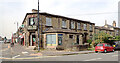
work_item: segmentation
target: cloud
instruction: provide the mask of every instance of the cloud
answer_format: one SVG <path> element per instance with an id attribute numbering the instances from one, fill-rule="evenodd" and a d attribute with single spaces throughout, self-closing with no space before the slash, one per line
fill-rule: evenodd
<path id="1" fill-rule="evenodd" d="M 81 15 L 84 14 L 91 14 L 100 13 L 113 12 L 117 12 L 118 8 L 118 1 L 120 0 L 40 0 L 40 8 L 41 12 L 47 12 L 49 13 L 61 15 L 70 17 L 82 20 L 85 20 L 93 22 L 97 25 L 101 26 L 104 25 L 104 21 L 107 20 L 108 20 L 108 24 L 112 24 L 113 19 L 114 20 L 117 21 L 117 13 L 104 14 L 88 15 Z M 3 10 L 0 10 L 0 17 L 3 17 L 0 20 L 0 22 L 3 24 L 0 24 L 0 29 L 3 29 L 1 30 L 0 31 L 3 34 L 0 34 L 0 35 L 4 36 L 8 36 L 9 38 L 11 37 L 11 33 L 15 32 L 16 30 L 16 24 L 13 23 L 15 22 L 19 22 L 19 26 L 20 26 L 25 16 L 25 14 L 31 12 L 32 9 L 37 9 L 37 1 L 39 0 L 0 0 L 0 8 Z M 8 25 L 10 26 L 7 26 Z"/>

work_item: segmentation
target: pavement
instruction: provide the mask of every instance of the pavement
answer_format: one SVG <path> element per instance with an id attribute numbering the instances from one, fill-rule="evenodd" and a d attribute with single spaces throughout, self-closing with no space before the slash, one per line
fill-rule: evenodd
<path id="1" fill-rule="evenodd" d="M 35 49 L 34 51 L 33 48 L 28 48 L 30 47 L 23 46 L 17 43 L 15 43 L 13 47 L 10 47 L 10 44 L 3 44 L 2 47 L 2 51 L 1 49 L 2 53 L 2 57 L 0 59 L 6 59 L 10 60 L 13 59 L 11 60 L 18 59 L 36 59 L 34 58 L 38 59 L 36 58 L 50 57 L 62 56 L 69 55 L 82 54 L 94 53 L 94 51 L 78 51 L 74 52 L 70 51 L 61 51 L 53 50 L 55 51 L 51 50 L 53 51 L 49 50 L 43 50 L 39 52 L 38 53 Z"/>
<path id="2" fill-rule="evenodd" d="M 36 51 L 38 50 L 33 50 L 33 49 L 32 47 L 28 47 L 20 45 L 20 44 L 17 43 L 13 46 L 15 47 L 10 47 L 10 44 L 2 44 L 2 50 L 1 48 L 2 54 L 2 56 L 0 58 L 2 61 L 118 61 L 118 51 L 106 53 L 94 53 L 94 51 L 65 51 L 49 50 L 42 50 L 39 52 Z"/>

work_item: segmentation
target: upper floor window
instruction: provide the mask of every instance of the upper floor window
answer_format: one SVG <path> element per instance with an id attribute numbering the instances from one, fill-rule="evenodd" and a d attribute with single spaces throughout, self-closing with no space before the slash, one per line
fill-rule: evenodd
<path id="1" fill-rule="evenodd" d="M 65 28 L 66 28 L 66 20 L 63 19 L 62 22 L 62 27 Z"/>
<path id="2" fill-rule="evenodd" d="M 74 29 L 75 27 L 75 22 L 71 21 L 71 29 Z"/>
<path id="3" fill-rule="evenodd" d="M 89 30 L 92 31 L 92 25 L 89 25 Z"/>
<path id="4" fill-rule="evenodd" d="M 81 29 L 81 24 L 79 23 L 77 23 L 77 29 Z"/>
<path id="5" fill-rule="evenodd" d="M 35 18 L 33 17 L 31 18 L 29 18 L 29 25 L 35 25 Z"/>
<path id="6" fill-rule="evenodd" d="M 87 24 L 84 24 L 84 30 L 87 30 Z"/>
<path id="7" fill-rule="evenodd" d="M 47 17 L 46 18 L 46 26 L 52 26 L 51 18 Z"/>

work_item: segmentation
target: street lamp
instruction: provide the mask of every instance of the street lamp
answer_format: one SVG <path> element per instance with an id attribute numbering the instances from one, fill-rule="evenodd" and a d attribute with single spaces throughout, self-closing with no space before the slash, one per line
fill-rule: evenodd
<path id="1" fill-rule="evenodd" d="M 38 51 L 40 51 L 40 50 L 39 46 L 40 48 L 39 44 L 40 44 L 39 40 L 40 42 L 39 37 L 39 0 L 38 1 L 38 17 L 37 15 L 38 19 Z"/>
<path id="2" fill-rule="evenodd" d="M 17 35 L 17 43 L 18 41 L 18 21 L 17 24 L 17 31 L 16 29 Z M 15 23 L 14 22 L 14 24 L 15 24 Z"/>

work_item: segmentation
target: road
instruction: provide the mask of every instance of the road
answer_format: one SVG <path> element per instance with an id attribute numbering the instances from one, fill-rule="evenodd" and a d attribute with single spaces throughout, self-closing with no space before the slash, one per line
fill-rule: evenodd
<path id="1" fill-rule="evenodd" d="M 96 53 L 82 54 L 75 55 L 61 56 L 55 56 L 47 57 L 43 57 L 36 59 L 37 58 L 23 60 L 21 61 L 118 61 L 118 51 L 114 51 L 116 52 L 104 53 Z"/>
<path id="2" fill-rule="evenodd" d="M 11 48 L 9 44 L 3 44 L 2 48 L 1 52 L 2 50 L 2 58 L 5 58 L 1 60 L 6 61 L 118 61 L 118 51 L 106 53 L 94 53 L 84 54 L 70 55 L 55 56 L 37 56 L 35 55 L 31 56 L 30 53 L 34 53 L 34 52 L 27 50 L 26 50 L 20 46 L 17 45 Z"/>

